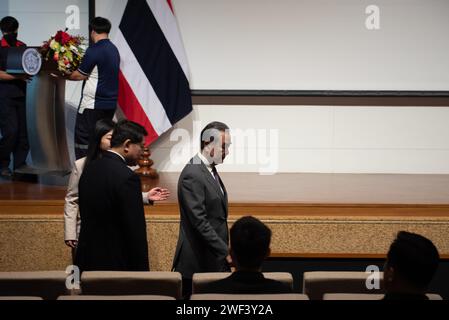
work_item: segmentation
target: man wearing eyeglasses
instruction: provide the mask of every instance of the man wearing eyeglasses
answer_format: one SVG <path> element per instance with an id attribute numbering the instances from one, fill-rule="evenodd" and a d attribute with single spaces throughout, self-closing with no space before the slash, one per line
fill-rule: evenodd
<path id="1" fill-rule="evenodd" d="M 118 123 L 114 129 L 111 140 L 111 149 L 105 152 L 101 158 L 90 163 L 84 170 L 79 183 L 79 199 L 80 217 L 82 222 L 75 261 L 80 270 L 149 271 L 148 249 L 144 211 L 142 199 L 140 177 L 127 166 L 136 165 L 143 152 L 144 138 L 147 134 L 146 130 L 140 125 L 131 121 L 125 120 Z"/>

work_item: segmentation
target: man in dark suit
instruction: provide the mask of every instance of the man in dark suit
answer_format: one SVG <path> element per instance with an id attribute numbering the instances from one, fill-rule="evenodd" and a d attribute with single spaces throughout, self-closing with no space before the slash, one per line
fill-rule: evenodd
<path id="1" fill-rule="evenodd" d="M 261 267 L 264 260 L 270 253 L 271 230 L 263 223 L 254 217 L 248 216 L 241 218 L 234 223 L 230 232 L 231 239 L 230 254 L 236 269 L 230 276 L 224 279 L 212 282 L 204 287 L 204 293 L 246 294 L 292 293 L 292 288 L 286 284 L 275 280 L 265 278 L 261 271 Z"/>
<path id="2" fill-rule="evenodd" d="M 192 275 L 197 272 L 217 272 L 230 270 L 227 259 L 228 253 L 228 228 L 227 224 L 228 210 L 228 201 L 226 189 L 216 170 L 216 165 L 221 164 L 229 152 L 228 149 L 231 143 L 231 139 L 228 126 L 220 122 L 211 122 L 201 131 L 201 152 L 191 159 L 181 173 L 178 183 L 178 199 L 180 210 L 180 225 L 179 236 L 172 269 L 181 273 L 183 278 L 183 291 L 186 298 L 191 292 Z"/>
<path id="3" fill-rule="evenodd" d="M 126 120 L 118 123 L 114 129 L 111 140 L 111 149 L 105 152 L 102 158 L 93 161 L 85 167 L 79 183 L 79 205 L 82 224 L 75 261 L 80 270 L 149 271 L 148 250 L 145 219 L 142 199 L 140 178 L 126 165 L 135 165 L 142 153 L 144 145 L 144 138 L 147 134 L 146 130 L 138 124 Z"/>

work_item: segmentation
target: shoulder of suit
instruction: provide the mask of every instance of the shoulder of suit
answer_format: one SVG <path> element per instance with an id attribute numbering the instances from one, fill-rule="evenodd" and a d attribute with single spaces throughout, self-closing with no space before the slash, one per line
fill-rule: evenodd
<path id="1" fill-rule="evenodd" d="M 133 171 L 129 169 L 125 163 L 120 159 L 119 159 L 117 155 L 117 158 L 108 156 L 104 156 L 92 162 L 92 168 L 94 168 L 94 170 L 111 170 L 111 173 L 116 174 L 114 175 L 121 174 L 133 174 Z M 90 164 L 89 167 L 91 167 Z"/>
<path id="2" fill-rule="evenodd" d="M 181 173 L 181 176 L 186 176 L 197 175 L 201 173 L 202 171 L 202 167 L 205 165 L 202 163 L 193 163 L 189 162 L 183 169 Z"/>

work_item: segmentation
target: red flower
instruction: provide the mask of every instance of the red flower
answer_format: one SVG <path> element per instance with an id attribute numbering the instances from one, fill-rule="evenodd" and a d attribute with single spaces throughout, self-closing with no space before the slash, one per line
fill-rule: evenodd
<path id="1" fill-rule="evenodd" d="M 70 41 L 71 40 L 71 36 L 65 32 L 63 31 L 58 31 L 55 36 L 55 40 L 63 45 L 64 45 Z"/>

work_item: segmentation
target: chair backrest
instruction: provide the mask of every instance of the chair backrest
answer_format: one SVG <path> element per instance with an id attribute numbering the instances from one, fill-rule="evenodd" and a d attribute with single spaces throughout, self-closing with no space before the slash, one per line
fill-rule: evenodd
<path id="1" fill-rule="evenodd" d="M 379 287 L 371 289 L 367 287 L 367 281 L 370 285 L 372 284 L 371 273 L 362 272 L 331 271 L 316 271 L 312 272 L 304 272 L 303 277 L 303 293 L 308 295 L 311 300 L 322 300 L 325 293 L 368 293 L 375 294 L 384 293 L 383 284 L 383 272 L 379 272 Z"/>
<path id="2" fill-rule="evenodd" d="M 42 297 L 32 296 L 0 296 L 0 300 L 14 300 L 29 301 L 38 300 L 43 301 L 43 299 Z"/>
<path id="3" fill-rule="evenodd" d="M 382 300 L 384 296 L 384 294 L 371 294 L 351 293 L 325 293 L 323 296 L 323 300 Z"/>
<path id="4" fill-rule="evenodd" d="M 192 283 L 192 293 L 195 294 L 200 293 L 204 293 L 204 286 L 212 282 L 223 279 L 230 276 L 230 272 L 209 272 L 207 273 L 197 273 L 193 274 Z M 265 278 L 279 281 L 285 283 L 293 289 L 293 278 L 291 274 L 287 272 L 265 272 L 263 274 Z"/>
<path id="5" fill-rule="evenodd" d="M 385 294 L 372 294 L 352 293 L 325 293 L 323 296 L 323 300 L 379 300 L 383 299 L 384 295 Z M 443 300 L 443 299 L 439 294 L 435 294 L 429 293 L 425 295 L 430 299 L 428 300 Z"/>
<path id="6" fill-rule="evenodd" d="M 66 286 L 66 280 L 68 275 L 63 271 L 31 271 L 27 272 L 0 272 L 0 296 L 31 296 L 40 297 L 46 300 L 54 300 L 61 295 L 69 294 L 69 291 Z"/>
<path id="7" fill-rule="evenodd" d="M 282 293 L 278 294 L 192 294 L 189 300 L 252 300 L 256 301 L 261 300 L 309 300 L 308 296 L 304 294 L 290 293 Z"/>
<path id="8" fill-rule="evenodd" d="M 438 294 L 431 293 L 427 293 L 426 295 L 429 299 L 430 300 L 443 300 L 442 296 Z"/>
<path id="9" fill-rule="evenodd" d="M 72 295 L 68 296 L 61 296 L 56 299 L 58 300 L 176 300 L 175 298 L 170 296 L 156 295 Z"/>
<path id="10" fill-rule="evenodd" d="M 182 297 L 182 278 L 180 272 L 159 272 L 155 271 L 139 272 L 105 271 L 84 271 L 81 276 L 81 287 L 83 295 L 157 295 L 170 296 L 179 299 Z"/>

